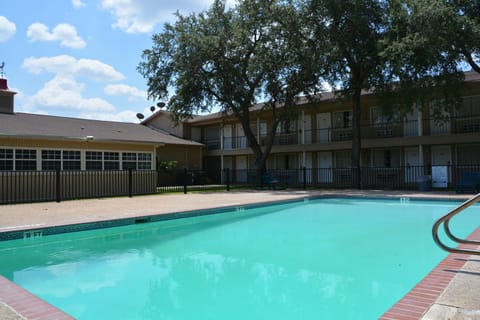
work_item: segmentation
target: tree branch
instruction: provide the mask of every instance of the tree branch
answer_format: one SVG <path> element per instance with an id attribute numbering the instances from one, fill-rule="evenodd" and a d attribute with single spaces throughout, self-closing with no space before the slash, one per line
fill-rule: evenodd
<path id="1" fill-rule="evenodd" d="M 480 73 L 480 65 L 477 64 L 474 60 L 471 53 L 465 49 L 464 48 L 463 53 L 468 62 L 472 68 L 472 69 L 478 73 Z"/>

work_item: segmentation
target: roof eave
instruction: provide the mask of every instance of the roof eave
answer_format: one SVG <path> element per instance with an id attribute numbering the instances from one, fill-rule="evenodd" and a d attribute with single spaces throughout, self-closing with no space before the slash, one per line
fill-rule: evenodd
<path id="1" fill-rule="evenodd" d="M 166 143 L 154 141 L 130 140 L 114 139 L 101 139 L 93 137 L 89 139 L 89 136 L 81 137 L 50 136 L 28 135 L 0 134 L 0 138 L 19 139 L 45 140 L 52 141 L 69 141 L 93 143 L 98 142 L 106 143 L 129 144 L 146 144 L 158 146 L 162 146 L 166 145 Z"/>

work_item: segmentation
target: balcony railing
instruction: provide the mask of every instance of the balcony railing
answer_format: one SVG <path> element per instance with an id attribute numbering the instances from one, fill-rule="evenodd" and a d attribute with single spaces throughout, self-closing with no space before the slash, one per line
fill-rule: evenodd
<path id="1" fill-rule="evenodd" d="M 412 120 L 397 122 L 378 123 L 365 125 L 361 126 L 362 139 L 378 139 L 402 137 L 450 135 L 472 133 L 480 132 L 480 117 L 458 117 L 442 121 L 437 121 L 433 119 Z M 286 145 L 309 144 L 313 143 L 320 144 L 335 142 L 348 141 L 352 141 L 352 128 L 323 128 L 325 129 L 307 130 L 303 133 L 301 131 L 292 133 L 285 133 L 277 134 L 274 140 L 274 145 Z M 223 149 L 226 150 L 244 149 L 250 147 L 245 136 L 239 136 L 237 137 L 223 137 Z M 222 139 L 218 138 L 203 141 L 208 150 L 220 150 Z M 265 138 L 263 135 L 259 140 L 260 145 L 265 145 Z"/>

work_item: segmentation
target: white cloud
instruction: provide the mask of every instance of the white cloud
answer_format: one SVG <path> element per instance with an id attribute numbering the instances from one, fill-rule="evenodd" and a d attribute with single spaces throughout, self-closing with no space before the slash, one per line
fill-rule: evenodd
<path id="1" fill-rule="evenodd" d="M 56 26 L 52 29 L 52 32 L 50 32 L 48 27 L 41 23 L 34 23 L 29 26 L 27 33 L 27 37 L 32 41 L 60 41 L 61 45 L 72 48 L 82 48 L 86 46 L 86 42 L 82 38 L 78 36 L 76 28 L 72 25 L 63 23 Z"/>
<path id="2" fill-rule="evenodd" d="M 25 103 L 27 108 L 34 106 L 36 108 L 40 106 L 44 107 L 59 108 L 64 108 L 84 111 L 107 112 L 115 111 L 115 107 L 106 101 L 100 98 L 85 98 L 81 95 L 84 90 L 84 84 L 78 83 L 73 76 L 67 75 L 56 75 L 53 79 L 49 81 L 34 95 L 25 99 Z"/>
<path id="3" fill-rule="evenodd" d="M 36 57 L 25 58 L 22 67 L 31 73 L 35 74 L 39 74 L 43 72 L 53 73 L 54 74 L 80 76 L 99 81 L 107 81 L 105 82 L 124 80 L 124 75 L 117 71 L 111 66 L 97 60 L 85 59 L 77 59 L 68 55 L 59 55 L 61 56 L 34 58 Z"/>
<path id="4" fill-rule="evenodd" d="M 116 96 L 127 96 L 129 101 L 133 100 L 134 99 L 142 99 L 146 100 L 147 96 L 147 95 L 146 91 L 143 91 L 135 87 L 123 84 L 109 84 L 111 85 L 107 85 L 104 89 L 104 91 L 107 95 Z"/>
<path id="5" fill-rule="evenodd" d="M 74 8 L 78 9 L 86 6 L 85 3 L 82 2 L 82 0 L 72 0 L 72 4 Z"/>
<path id="6" fill-rule="evenodd" d="M 0 42 L 4 42 L 6 41 L 13 36 L 16 32 L 16 25 L 5 17 L 4 16 L 0 16 Z"/>
<path id="7" fill-rule="evenodd" d="M 102 8 L 110 12 L 115 19 L 114 28 L 118 28 L 127 33 L 147 33 L 152 32 L 155 26 L 160 23 L 173 20 L 176 11 L 186 14 L 206 9 L 211 5 L 212 0 L 180 0 L 174 1 L 162 0 L 158 1 L 144 0 L 102 0 L 101 3 Z"/>
<path id="8" fill-rule="evenodd" d="M 32 74 L 41 74 L 48 73 L 53 74 L 53 78 L 44 84 L 44 86 L 33 95 L 24 98 L 22 108 L 34 112 L 38 110 L 61 109 L 65 111 L 70 110 L 77 112 L 83 117 L 116 121 L 135 121 L 135 113 L 132 111 L 116 113 L 116 108 L 106 100 L 100 97 L 85 97 L 85 93 L 92 84 L 91 80 L 102 82 L 113 82 L 125 79 L 124 75 L 117 71 L 111 66 L 97 60 L 85 59 L 77 59 L 68 55 L 59 55 L 61 56 L 34 58 L 36 57 L 25 58 L 22 67 Z M 139 97 L 142 91 L 136 88 L 125 85 L 114 85 L 106 87 L 105 91 L 113 95 L 129 95 L 133 97 Z M 86 79 L 85 83 L 78 80 L 79 78 Z"/>

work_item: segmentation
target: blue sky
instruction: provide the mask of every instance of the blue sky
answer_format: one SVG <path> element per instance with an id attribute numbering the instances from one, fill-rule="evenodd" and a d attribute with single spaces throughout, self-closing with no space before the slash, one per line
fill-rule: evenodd
<path id="1" fill-rule="evenodd" d="M 176 10 L 186 14 L 207 9 L 213 0 L 50 0 L 46 1 L 30 0 L 2 1 L 0 8 L 0 63 L 5 62 L 4 72 L 10 89 L 18 92 L 15 98 L 15 111 L 104 120 L 137 122 L 136 113 L 141 112 L 147 116 L 152 112 L 148 109 L 157 101 L 147 101 L 146 82 L 136 70 L 143 50 L 152 47 L 151 35 L 162 31 L 165 22 L 173 22 Z"/>

